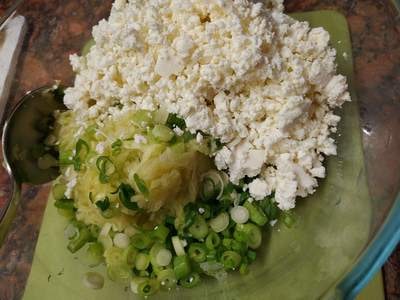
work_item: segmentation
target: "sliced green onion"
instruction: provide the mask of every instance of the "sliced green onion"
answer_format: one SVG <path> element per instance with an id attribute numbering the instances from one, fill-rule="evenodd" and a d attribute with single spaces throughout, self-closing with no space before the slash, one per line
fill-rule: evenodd
<path id="1" fill-rule="evenodd" d="M 257 225 L 250 223 L 246 223 L 248 224 L 237 224 L 235 230 L 239 232 L 242 232 L 247 235 L 247 242 L 249 247 L 253 249 L 254 249 L 258 248 L 261 244 L 262 238 L 262 234 L 260 229 Z"/>
<path id="2" fill-rule="evenodd" d="M 205 201 L 209 201 L 215 199 L 219 199 L 222 195 L 224 188 L 224 182 L 219 172 L 214 170 L 211 170 L 202 175 L 202 179 L 201 183 L 200 194 L 201 199 Z"/>
<path id="3" fill-rule="evenodd" d="M 182 130 L 184 130 L 186 127 L 185 120 L 177 116 L 177 114 L 172 114 L 171 112 L 168 116 L 166 123 L 167 126 L 172 129 L 176 127 L 178 127 Z"/>
<path id="4" fill-rule="evenodd" d="M 146 297 L 155 294 L 159 289 L 159 283 L 157 280 L 153 279 L 148 279 L 145 281 L 140 283 L 137 288 L 138 295 Z"/>
<path id="5" fill-rule="evenodd" d="M 99 226 L 98 226 L 94 224 L 90 224 L 89 226 L 88 224 L 88 228 L 93 238 L 96 239 L 98 238 L 100 231 L 100 230 Z"/>
<path id="6" fill-rule="evenodd" d="M 68 239 L 70 240 L 75 238 L 79 233 L 79 229 L 73 224 L 71 224 L 71 223 L 67 225 L 64 231 L 64 236 Z"/>
<path id="7" fill-rule="evenodd" d="M 126 234 L 122 233 L 116 233 L 114 236 L 113 241 L 115 246 L 122 249 L 128 248 L 129 244 L 130 244 L 130 240 L 128 236 Z"/>
<path id="8" fill-rule="evenodd" d="M 110 177 L 115 171 L 115 166 L 113 162 L 109 157 L 105 156 L 100 156 L 96 161 L 96 166 L 99 172 L 99 181 L 104 184 L 109 182 L 110 178 Z"/>
<path id="9" fill-rule="evenodd" d="M 275 202 L 273 198 L 266 198 L 258 202 L 261 209 L 263 209 L 264 212 L 270 221 L 275 220 L 278 218 L 280 210 L 279 209 L 276 202 Z"/>
<path id="10" fill-rule="evenodd" d="M 183 228 L 186 228 L 191 226 L 195 221 L 197 215 L 196 206 L 194 203 L 188 203 L 184 208 L 184 221 Z"/>
<path id="11" fill-rule="evenodd" d="M 131 280 L 130 285 L 131 291 L 136 294 L 138 294 L 138 285 L 141 283 L 146 281 L 147 279 L 148 278 L 140 277 L 133 277 Z"/>
<path id="12" fill-rule="evenodd" d="M 156 261 L 159 266 L 165 266 L 169 265 L 172 259 L 172 252 L 165 248 L 162 249 L 160 249 L 156 255 Z"/>
<path id="13" fill-rule="evenodd" d="M 138 204 L 134 201 L 132 201 L 135 194 L 134 190 L 129 184 L 121 183 L 118 188 L 116 192 L 113 194 L 118 193 L 121 203 L 127 208 L 131 210 L 137 210 L 139 209 Z"/>
<path id="14" fill-rule="evenodd" d="M 240 264 L 241 260 L 241 256 L 237 252 L 228 250 L 223 253 L 221 257 L 221 262 L 227 270 L 228 269 L 236 269 Z"/>
<path id="15" fill-rule="evenodd" d="M 174 272 L 172 269 L 168 268 L 161 271 L 157 274 L 157 278 L 160 283 L 161 287 L 168 289 L 171 289 L 175 287 L 177 283 L 177 280 Z"/>
<path id="16" fill-rule="evenodd" d="M 77 252 L 80 249 L 88 242 L 90 241 L 92 237 L 89 230 L 86 226 L 83 227 L 79 229 L 79 234 L 68 243 L 67 247 L 70 252 L 73 253 Z"/>
<path id="17" fill-rule="evenodd" d="M 100 264 L 103 260 L 103 255 L 104 249 L 102 244 L 98 242 L 93 242 L 95 243 L 90 243 L 86 251 L 86 260 L 88 264 L 90 267 L 94 267 Z"/>
<path id="18" fill-rule="evenodd" d="M 178 256 L 174 257 L 173 264 L 174 272 L 177 279 L 179 280 L 186 277 L 190 275 L 191 269 L 190 262 L 187 256 L 185 255 L 181 256 Z"/>
<path id="19" fill-rule="evenodd" d="M 109 278 L 113 281 L 126 281 L 130 278 L 131 274 L 131 272 L 128 266 L 124 265 L 111 265 L 107 267 L 107 274 Z"/>
<path id="20" fill-rule="evenodd" d="M 192 288 L 199 284 L 201 280 L 200 281 L 200 277 L 198 273 L 191 273 L 190 275 L 184 278 L 183 278 L 179 281 L 179 285 L 180 285 L 186 288 Z"/>
<path id="21" fill-rule="evenodd" d="M 222 244 L 225 249 L 231 249 L 232 245 L 233 239 L 229 238 L 225 238 L 222 240 Z"/>
<path id="22" fill-rule="evenodd" d="M 83 284 L 87 287 L 93 289 L 99 289 L 103 288 L 104 284 L 104 277 L 98 273 L 96 272 L 89 272 L 85 274 L 83 280 Z"/>
<path id="23" fill-rule="evenodd" d="M 242 231 L 244 230 L 235 229 L 233 236 L 235 240 L 241 242 L 248 243 L 249 237 L 247 233 L 248 232 Z"/>
<path id="24" fill-rule="evenodd" d="M 188 250 L 188 254 L 191 260 L 198 263 L 204 262 L 206 260 L 207 250 L 206 246 L 204 244 L 200 243 L 191 243 Z"/>
<path id="25" fill-rule="evenodd" d="M 134 179 L 136 186 L 138 189 L 143 195 L 147 197 L 149 195 L 149 191 L 143 179 L 141 179 L 135 172 L 134 177 Z"/>
<path id="26" fill-rule="evenodd" d="M 151 237 L 160 241 L 161 242 L 165 243 L 170 231 L 165 225 L 161 224 L 159 225 L 157 225 L 150 233 Z"/>
<path id="27" fill-rule="evenodd" d="M 168 142 L 174 137 L 174 133 L 171 129 L 164 125 L 158 124 L 159 125 L 155 125 L 151 132 L 152 134 L 158 141 L 163 142 Z"/>
<path id="28" fill-rule="evenodd" d="M 249 267 L 247 263 L 242 263 L 239 268 L 239 273 L 242 275 L 247 275 L 249 272 Z"/>
<path id="29" fill-rule="evenodd" d="M 124 259 L 128 266 L 132 266 L 135 264 L 136 258 L 136 257 L 138 253 L 137 249 L 132 245 L 129 245 L 128 247 L 124 249 L 123 256 L 126 258 Z"/>
<path id="30" fill-rule="evenodd" d="M 250 218 L 251 221 L 260 226 L 262 226 L 266 224 L 268 220 L 268 219 L 262 209 L 254 204 L 249 202 L 250 201 L 246 201 L 243 206 L 248 210 Z"/>
<path id="31" fill-rule="evenodd" d="M 247 256 L 250 262 L 254 262 L 256 259 L 256 252 L 251 250 L 250 249 L 247 253 Z"/>
<path id="32" fill-rule="evenodd" d="M 194 222 L 189 228 L 188 230 L 193 237 L 199 240 L 201 240 L 205 238 L 207 236 L 208 232 L 208 225 L 204 218 L 200 216 L 196 216 Z"/>
<path id="33" fill-rule="evenodd" d="M 66 218 L 66 219 L 70 219 L 70 220 L 75 218 L 75 211 L 73 210 L 69 210 L 57 208 L 57 213 L 62 216 Z"/>
<path id="34" fill-rule="evenodd" d="M 103 212 L 109 209 L 110 205 L 110 201 L 108 196 L 106 196 L 103 200 L 99 200 L 95 202 L 95 205 Z"/>
<path id="35" fill-rule="evenodd" d="M 124 265 L 125 261 L 124 260 L 125 258 L 123 254 L 124 254 L 124 250 L 120 248 L 113 246 L 104 251 L 104 255 L 106 264 L 109 266 L 115 266 Z"/>
<path id="36" fill-rule="evenodd" d="M 198 211 L 203 218 L 207 219 L 211 218 L 211 209 L 210 205 L 203 203 L 201 203 L 198 209 Z"/>
<path id="37" fill-rule="evenodd" d="M 89 153 L 90 149 L 90 148 L 87 142 L 81 139 L 79 139 L 76 144 L 75 149 L 75 154 L 72 160 L 74 166 L 74 170 L 78 172 L 81 168 L 82 163 L 86 158 Z"/>
<path id="38" fill-rule="evenodd" d="M 72 199 L 63 198 L 61 199 L 56 200 L 54 204 L 57 208 L 65 210 L 69 210 L 73 211 L 75 209 L 74 204 L 74 200 Z"/>
<path id="39" fill-rule="evenodd" d="M 123 143 L 121 139 L 117 139 L 116 141 L 111 144 L 112 152 L 113 155 L 116 155 L 120 153 L 121 152 L 121 148 Z"/>
<path id="40" fill-rule="evenodd" d="M 137 233 L 131 237 L 132 245 L 138 249 L 141 250 L 145 249 L 150 248 L 153 243 L 153 242 L 149 234 L 143 233 Z"/>
<path id="41" fill-rule="evenodd" d="M 112 247 L 113 246 L 113 242 L 110 236 L 109 235 L 112 225 L 109 223 L 105 223 L 102 228 L 99 234 L 98 241 L 101 242 L 105 249 L 108 249 Z"/>
<path id="42" fill-rule="evenodd" d="M 231 246 L 231 250 L 235 251 L 241 254 L 246 252 L 248 248 L 247 244 L 246 242 L 236 241 L 238 240 L 233 240 Z"/>
<path id="43" fill-rule="evenodd" d="M 136 257 L 135 266 L 136 269 L 140 271 L 142 270 L 146 270 L 150 263 L 150 257 L 148 254 L 142 253 L 138 253 Z"/>
<path id="44" fill-rule="evenodd" d="M 67 189 L 65 184 L 58 183 L 58 184 L 53 185 L 52 190 L 52 194 L 54 199 L 56 200 L 60 200 L 66 197 L 63 195 L 65 194 L 66 190 Z"/>
<path id="45" fill-rule="evenodd" d="M 207 237 L 205 243 L 206 247 L 211 250 L 212 250 L 216 248 L 220 245 L 221 241 L 220 237 L 219 236 L 216 232 L 210 232 Z"/>
<path id="46" fill-rule="evenodd" d="M 230 215 L 232 219 L 235 223 L 242 224 L 247 222 L 249 218 L 249 212 L 247 208 L 243 206 L 234 206 L 230 211 Z"/>
<path id="47" fill-rule="evenodd" d="M 179 237 L 180 236 L 175 236 L 171 238 L 172 244 L 174 249 L 177 256 L 184 256 L 185 254 L 185 252 L 183 244 Z"/>
<path id="48" fill-rule="evenodd" d="M 213 219 L 212 218 L 209 222 L 210 227 L 216 232 L 218 233 L 221 232 L 227 228 L 229 224 L 229 215 L 225 212 L 223 212 Z"/>
<path id="49" fill-rule="evenodd" d="M 212 250 L 208 251 L 208 252 L 206 256 L 206 260 L 209 261 L 216 261 L 217 259 L 217 251 L 215 250 Z"/>
<path id="50" fill-rule="evenodd" d="M 165 248 L 165 246 L 161 243 L 154 243 L 149 252 L 150 260 L 152 266 L 159 266 L 156 258 L 157 258 L 158 253 L 160 250 Z"/>

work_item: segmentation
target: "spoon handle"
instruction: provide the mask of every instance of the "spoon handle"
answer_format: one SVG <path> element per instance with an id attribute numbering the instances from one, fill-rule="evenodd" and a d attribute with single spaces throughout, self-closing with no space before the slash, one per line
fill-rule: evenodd
<path id="1" fill-rule="evenodd" d="M 7 11 L 6 11 L 4 16 L 0 17 L 0 30 L 2 29 L 5 24 L 13 15 L 17 9 L 22 3 L 25 0 L 16 0 Z"/>
<path id="2" fill-rule="evenodd" d="M 12 223 L 15 217 L 17 209 L 18 206 L 21 198 L 21 184 L 16 182 L 12 177 L 12 193 L 11 200 L 8 205 L 8 206 L 4 208 L 0 215 L 0 247 L 2 246 Z"/>

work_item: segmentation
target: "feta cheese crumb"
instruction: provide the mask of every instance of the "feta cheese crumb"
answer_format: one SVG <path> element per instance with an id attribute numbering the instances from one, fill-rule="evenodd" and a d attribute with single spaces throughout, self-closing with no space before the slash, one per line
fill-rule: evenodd
<path id="1" fill-rule="evenodd" d="M 196 138 L 197 143 L 202 143 L 204 139 L 202 134 L 201 133 L 197 133 Z"/>
<path id="2" fill-rule="evenodd" d="M 178 127 L 174 127 L 173 130 L 177 136 L 182 136 L 184 132 L 183 130 L 182 130 Z"/>
<path id="3" fill-rule="evenodd" d="M 336 155 L 336 146 L 330 134 L 335 131 L 340 118 L 333 113 L 333 109 L 340 107 L 350 99 L 345 78 L 341 75 L 336 75 L 335 52 L 329 45 L 329 34 L 323 28 L 311 28 L 307 22 L 299 22 L 284 14 L 282 0 L 271 0 L 264 2 L 220 0 L 177 1 L 171 0 L 130 1 L 116 0 L 108 20 L 102 20 L 93 29 L 95 44 L 84 58 L 74 54 L 70 58 L 73 70 L 77 73 L 74 86 L 65 90 L 64 104 L 76 112 L 76 122 L 83 124 L 86 119 L 96 119 L 100 129 L 107 116 L 116 114 L 115 101 L 125 109 L 155 109 L 162 106 L 170 113 L 175 113 L 184 119 L 190 132 L 200 131 L 220 140 L 225 146 L 215 153 L 215 165 L 220 170 L 226 170 L 232 182 L 238 183 L 241 178 L 258 176 L 263 185 L 256 181 L 253 185 L 254 198 L 274 192 L 276 200 L 281 210 L 294 207 L 296 197 L 304 197 L 314 192 L 318 183 L 315 178 L 323 178 L 326 172 L 322 165 L 323 155 Z M 178 128 L 173 128 L 177 136 L 184 133 Z M 209 16 L 207 22 L 202 22 L 200 15 Z M 135 137 L 135 142 L 142 143 L 144 139 Z M 349 58 L 348 53 L 343 53 L 344 60 Z M 99 153 L 103 150 L 100 145 L 97 149 Z M 197 141 L 202 139 L 198 134 Z"/>
<path id="4" fill-rule="evenodd" d="M 145 138 L 144 136 L 137 134 L 135 134 L 134 137 L 134 142 L 137 144 L 143 144 L 141 143 L 146 144 L 147 142 L 146 136 Z"/>
<path id="5" fill-rule="evenodd" d="M 256 200 L 261 200 L 265 198 L 267 196 L 271 194 L 271 190 L 266 181 L 261 179 L 258 179 L 258 178 L 254 180 L 248 185 L 249 187 L 249 191 L 251 196 Z"/>

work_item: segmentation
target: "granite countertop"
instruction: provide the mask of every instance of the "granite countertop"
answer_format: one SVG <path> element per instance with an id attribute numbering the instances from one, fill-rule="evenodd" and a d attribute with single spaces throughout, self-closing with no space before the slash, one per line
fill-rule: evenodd
<path id="1" fill-rule="evenodd" d="M 108 15 L 112 0 L 27 0 L 18 12 L 28 18 L 28 33 L 20 60 L 16 77 L 7 107 L 6 114 L 26 91 L 51 83 L 56 79 L 67 85 L 72 84 L 74 77 L 68 59 L 68 55 L 79 51 L 86 40 L 90 38 L 89 28 Z M 358 97 L 361 101 L 361 115 L 369 113 L 362 103 L 379 103 L 383 97 L 387 105 L 381 109 L 399 109 L 400 82 L 400 18 L 390 1 L 375 0 L 285 0 L 287 12 L 321 9 L 336 9 L 345 14 L 349 23 L 352 36 L 357 91 Z M 22 297 L 26 280 L 29 274 L 34 250 L 48 194 L 48 187 L 24 187 L 22 201 L 11 233 L 0 251 L 0 300 L 18 299 Z M 383 268 L 386 294 L 387 299 L 400 299 L 400 245 Z M 10 194 L 10 182 L 4 169 L 0 167 L 0 207 L 5 204 Z M 10 4 L 12 0 L 3 0 L 0 4 L 0 16 Z M 400 120 L 393 124 L 395 130 L 400 130 Z M 400 174 L 390 174 L 397 180 Z"/>

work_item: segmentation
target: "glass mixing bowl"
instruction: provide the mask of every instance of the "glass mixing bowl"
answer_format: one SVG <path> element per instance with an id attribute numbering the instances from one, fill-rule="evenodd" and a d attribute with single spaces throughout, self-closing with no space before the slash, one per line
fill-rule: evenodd
<path id="1" fill-rule="evenodd" d="M 369 0 L 350 1 L 342 0 L 293 0 L 285 2 L 288 13 L 294 12 L 327 9 L 340 11 L 348 21 L 351 35 L 354 60 L 354 86 L 358 101 L 353 116 L 359 112 L 360 120 L 353 118 L 347 122 L 339 142 L 347 149 L 357 141 L 361 127 L 362 148 L 356 157 L 339 156 L 340 162 L 327 167 L 343 185 L 330 185 L 329 180 L 322 182 L 321 192 L 308 199 L 300 202 L 296 212 L 299 216 L 298 225 L 290 229 L 283 227 L 266 237 L 268 241 L 260 253 L 259 262 L 247 277 L 232 276 L 223 286 L 213 281 L 193 290 L 179 291 L 164 297 L 179 299 L 196 298 L 239 299 L 277 299 L 314 299 L 322 297 L 352 299 L 368 281 L 384 262 L 400 239 L 400 160 L 398 156 L 400 152 L 400 103 L 399 99 L 400 55 L 399 13 L 394 2 Z M 90 37 L 91 27 L 108 14 L 111 1 L 83 0 L 57 1 L 31 0 L 19 12 L 26 17 L 29 24 L 28 37 L 24 45 L 9 104 L 9 110 L 26 91 L 60 80 L 66 85 L 72 84 L 74 76 L 68 62 L 69 54 L 78 52 Z M 43 213 L 47 202 L 48 188 L 44 187 L 25 187 L 21 206 L 8 239 L 0 251 L 0 299 L 19 299 L 23 295 L 30 268 Z M 72 274 L 71 284 L 62 276 L 56 294 L 53 288 L 43 288 L 43 282 L 29 281 L 28 291 L 37 290 L 37 295 L 69 299 L 78 289 L 81 280 Z M 0 197 L 0 204 L 9 200 L 8 180 L 3 169 L 0 173 L 0 182 L 3 192 Z M 46 240 L 58 234 L 63 225 L 48 226 L 45 219 L 44 230 Z M 348 189 L 345 197 L 331 201 L 344 186 Z M 55 254 L 61 262 L 69 256 L 62 244 L 62 252 Z M 91 299 L 94 294 L 79 294 L 80 298 Z M 9 5 L 12 1 L 5 1 L 0 7 Z M 329 198 L 321 197 L 321 193 L 329 193 Z M 36 299 L 31 292 L 28 299 Z M 349 187 L 347 180 L 355 183 Z"/>

